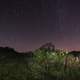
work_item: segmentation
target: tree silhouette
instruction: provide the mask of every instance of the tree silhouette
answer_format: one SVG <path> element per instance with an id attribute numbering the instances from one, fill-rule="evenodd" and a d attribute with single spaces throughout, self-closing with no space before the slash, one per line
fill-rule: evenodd
<path id="1" fill-rule="evenodd" d="M 54 51 L 55 50 L 55 46 L 50 42 L 48 43 L 47 43 L 41 46 L 40 49 L 45 49 L 47 51 Z"/>

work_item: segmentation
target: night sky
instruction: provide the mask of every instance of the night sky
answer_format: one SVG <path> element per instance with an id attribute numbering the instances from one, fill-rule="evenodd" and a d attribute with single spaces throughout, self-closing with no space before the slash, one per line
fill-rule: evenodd
<path id="1" fill-rule="evenodd" d="M 75 49 L 76 50 L 80 50 L 80 0 L 4 0 L 0 1 L 0 46 L 8 46 L 14 48 L 18 51 L 26 51 L 33 50 L 40 47 L 43 44 L 47 42 L 52 42 L 56 47 L 57 48 L 61 48 L 71 50 Z"/>

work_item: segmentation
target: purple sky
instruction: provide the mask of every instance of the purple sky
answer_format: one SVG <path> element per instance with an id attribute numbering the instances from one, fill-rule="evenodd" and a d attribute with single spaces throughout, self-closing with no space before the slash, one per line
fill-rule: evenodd
<path id="1" fill-rule="evenodd" d="M 73 49 L 80 50 L 80 16 L 80 1 L 78 0 L 2 0 L 0 3 L 0 46 L 8 46 L 14 48 L 18 51 L 26 51 L 35 49 L 39 47 L 43 44 L 50 41 L 50 42 L 54 42 L 52 43 L 57 47 L 55 48 L 71 49 L 69 50 Z"/>

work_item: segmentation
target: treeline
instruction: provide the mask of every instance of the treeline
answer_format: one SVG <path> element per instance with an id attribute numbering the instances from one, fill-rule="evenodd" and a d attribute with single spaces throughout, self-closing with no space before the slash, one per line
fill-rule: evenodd
<path id="1" fill-rule="evenodd" d="M 21 53 L 16 51 L 12 48 L 8 47 L 0 47 L 0 62 L 13 62 L 11 61 L 16 62 L 23 62 L 27 61 L 28 58 L 32 57 L 33 53 L 34 52 L 29 52 Z"/>

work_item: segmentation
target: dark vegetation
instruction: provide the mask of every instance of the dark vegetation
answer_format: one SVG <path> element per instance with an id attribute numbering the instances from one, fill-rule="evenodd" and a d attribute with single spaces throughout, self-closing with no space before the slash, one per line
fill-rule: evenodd
<path id="1" fill-rule="evenodd" d="M 16 51 L 12 48 L 6 47 L 0 47 L 0 80 L 80 80 L 80 52 L 78 51 L 74 51 L 68 52 L 60 50 L 55 49 L 55 47 L 52 43 L 49 43 L 45 44 L 38 49 L 32 52 L 30 52 L 20 53 Z"/>
<path id="2" fill-rule="evenodd" d="M 32 52 L 22 53 L 16 52 L 13 48 L 5 47 L 0 47 L 0 63 L 3 62 L 10 62 L 8 63 L 12 62 L 10 63 L 15 62 L 23 62 L 28 61 L 26 59 L 30 57 L 32 57 L 33 52 L 32 54 Z"/>

